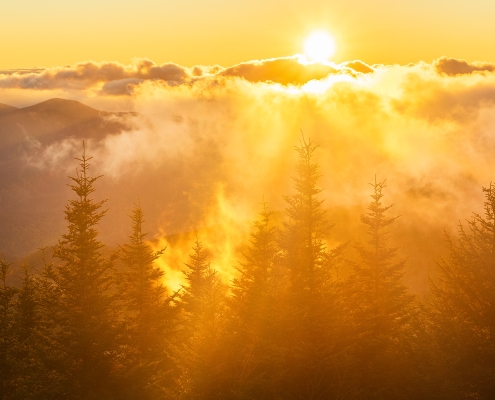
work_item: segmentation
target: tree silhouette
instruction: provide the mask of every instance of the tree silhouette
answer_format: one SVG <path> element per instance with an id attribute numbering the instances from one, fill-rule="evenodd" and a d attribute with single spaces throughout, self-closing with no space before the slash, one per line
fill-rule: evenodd
<path id="1" fill-rule="evenodd" d="M 278 317 L 278 287 L 280 283 L 280 277 L 276 268 L 275 259 L 277 250 L 276 241 L 277 232 L 272 222 L 272 213 L 268 211 L 264 201 L 259 220 L 254 222 L 254 231 L 251 235 L 250 245 L 243 255 L 245 259 L 236 269 L 239 273 L 239 277 L 232 280 L 232 294 L 228 301 L 230 311 L 228 342 L 233 356 L 230 360 L 230 373 L 233 377 L 232 392 L 239 398 L 268 398 L 278 391 L 277 382 L 280 378 L 280 363 L 281 353 L 279 337 L 282 333 L 276 329 Z"/>
<path id="2" fill-rule="evenodd" d="M 332 225 L 328 221 L 322 205 L 324 201 L 317 198 L 321 191 L 316 185 L 320 176 L 318 164 L 313 162 L 314 151 L 318 148 L 312 141 L 302 138 L 300 146 L 295 148 L 299 156 L 294 183 L 295 194 L 285 197 L 287 219 L 283 225 L 279 240 L 280 255 L 278 260 L 286 275 L 286 286 L 283 302 L 283 320 L 279 329 L 284 330 L 285 362 L 284 378 L 281 384 L 285 391 L 293 396 L 304 398 L 317 398 L 326 395 L 334 388 L 335 357 L 337 340 L 336 335 L 336 308 L 337 292 L 335 286 L 335 268 L 346 245 L 329 250 L 326 243 Z"/>
<path id="3" fill-rule="evenodd" d="M 456 242 L 447 234 L 448 258 L 439 260 L 439 275 L 437 283 L 430 283 L 432 292 L 430 322 L 439 355 L 437 362 L 444 398 L 493 398 L 495 394 L 495 221 L 495 186 L 491 183 L 488 188 L 482 188 L 485 195 L 484 215 L 474 214 L 472 220 L 468 222 L 467 227 L 459 226 L 459 240 Z"/>
<path id="4" fill-rule="evenodd" d="M 160 385 L 155 384 L 158 380 L 163 381 L 163 372 L 170 368 L 170 362 L 167 352 L 167 344 L 172 331 L 173 315 L 174 310 L 170 304 L 174 299 L 168 296 L 166 288 L 163 284 L 164 272 L 153 263 L 164 253 L 165 249 L 154 252 L 144 240 L 147 234 L 143 232 L 143 212 L 139 204 L 134 207 L 131 214 L 132 226 L 132 233 L 129 237 L 129 242 L 121 246 L 119 256 L 123 264 L 123 270 L 118 276 L 119 297 L 122 303 L 124 316 L 123 340 L 125 352 L 125 358 L 123 370 L 124 383 L 123 390 L 120 394 L 119 398 L 154 398 L 160 391 Z"/>
<path id="5" fill-rule="evenodd" d="M 221 352 L 222 337 L 224 330 L 225 308 L 224 291 L 216 272 L 207 261 L 207 255 L 200 242 L 197 238 L 190 258 L 190 262 L 186 264 L 187 269 L 183 271 L 187 282 L 183 289 L 181 297 L 181 306 L 184 312 L 181 324 L 183 329 L 179 331 L 180 340 L 177 345 L 175 354 L 179 371 L 177 382 L 177 389 L 181 398 L 219 399 L 224 397 L 225 386 L 224 381 L 223 356 Z"/>
<path id="6" fill-rule="evenodd" d="M 14 312 L 15 308 L 15 298 L 19 289 L 7 284 L 7 277 L 10 272 L 10 266 L 13 263 L 8 263 L 3 255 L 1 255 L 0 262 L 0 399 L 8 399 L 14 391 L 14 382 L 15 378 L 14 371 L 16 367 L 15 350 L 15 336 L 14 332 L 15 316 Z"/>
<path id="7" fill-rule="evenodd" d="M 23 265 L 22 269 L 21 284 L 15 305 L 15 336 L 16 342 L 15 347 L 16 367 L 15 371 L 16 377 L 16 389 L 14 398 L 25 399 L 37 399 L 44 398 L 43 393 L 43 388 L 49 378 L 45 364 L 46 357 L 43 356 L 44 350 L 46 350 L 44 337 L 51 332 L 42 331 L 42 319 L 41 302 L 42 295 L 39 276 L 33 275 L 32 268 L 28 265 Z"/>
<path id="8" fill-rule="evenodd" d="M 93 398 L 102 398 L 108 395 L 112 370 L 116 353 L 116 335 L 115 297 L 112 291 L 113 279 L 111 274 L 114 261 L 103 256 L 102 251 L 104 246 L 98 239 L 98 231 L 96 227 L 105 214 L 101 209 L 106 200 L 96 202 L 90 197 L 95 190 L 93 184 L 99 177 L 89 177 L 89 162 L 92 158 L 87 158 L 84 149 L 75 177 L 70 177 L 72 182 L 69 186 L 76 195 L 74 200 L 70 200 L 65 211 L 65 217 L 68 223 L 68 232 L 62 235 L 54 249 L 54 257 L 61 262 L 52 270 L 50 277 L 54 282 L 58 297 L 56 306 L 51 314 L 56 326 L 55 336 L 56 344 L 63 356 L 58 367 L 65 380 L 61 395 L 66 398 L 88 399 Z"/>
<path id="9" fill-rule="evenodd" d="M 408 293 L 407 288 L 402 282 L 405 260 L 396 261 L 398 248 L 390 247 L 390 235 L 387 229 L 398 217 L 387 217 L 386 213 L 392 206 L 382 206 L 382 199 L 386 181 L 378 182 L 371 184 L 373 190 L 367 212 L 361 215 L 361 222 L 367 226 L 368 246 L 358 242 L 355 246 L 359 260 L 353 263 L 353 272 L 349 279 L 347 306 L 349 319 L 354 327 L 354 350 L 357 360 L 354 370 L 362 398 L 400 398 L 399 393 L 403 394 L 405 389 L 399 366 L 406 364 L 405 353 L 408 338 L 411 334 L 411 320 L 415 315 L 414 297 Z"/>

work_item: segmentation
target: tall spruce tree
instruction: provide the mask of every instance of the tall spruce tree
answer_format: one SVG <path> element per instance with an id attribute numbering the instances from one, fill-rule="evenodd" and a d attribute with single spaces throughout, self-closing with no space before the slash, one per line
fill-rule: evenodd
<path id="1" fill-rule="evenodd" d="M 42 389 L 48 378 L 47 369 L 43 362 L 43 358 L 40 351 L 43 345 L 43 338 L 41 332 L 41 294 L 39 282 L 39 278 L 32 273 L 32 268 L 28 265 L 22 265 L 21 285 L 19 289 L 17 300 L 15 304 L 15 336 L 16 340 L 15 353 L 17 367 L 15 371 L 16 377 L 16 387 L 14 399 L 43 399 Z"/>
<path id="2" fill-rule="evenodd" d="M 431 302 L 430 325 L 438 352 L 436 362 L 439 384 L 442 398 L 455 399 L 467 398 L 480 399 L 495 398 L 495 186 L 491 183 L 488 188 L 482 188 L 485 196 L 484 215 L 474 214 L 472 220 L 468 221 L 467 228 L 459 225 L 459 238 L 456 242 L 447 234 L 448 257 L 438 262 L 439 274 L 436 283 L 431 283 Z"/>
<path id="3" fill-rule="evenodd" d="M 335 359 L 338 349 L 336 326 L 337 316 L 337 292 L 334 284 L 336 266 L 345 246 L 345 244 L 329 250 L 326 243 L 332 226 L 327 219 L 317 182 L 320 177 L 319 166 L 312 160 L 317 147 L 312 141 L 302 138 L 300 146 L 295 148 L 299 156 L 294 183 L 295 194 L 285 197 L 287 219 L 283 225 L 279 241 L 280 254 L 279 261 L 286 274 L 286 287 L 283 301 L 284 307 L 283 314 L 285 319 L 279 328 L 285 332 L 285 357 L 284 377 L 280 386 L 291 396 L 311 399 L 331 396 L 332 391 L 341 391 L 340 383 L 336 382 L 334 378 L 339 364 Z"/>
<path id="4" fill-rule="evenodd" d="M 171 337 L 174 309 L 171 305 L 174 297 L 168 296 L 166 288 L 163 284 L 164 272 L 153 263 L 162 255 L 165 249 L 154 252 L 145 240 L 146 234 L 143 230 L 143 212 L 139 204 L 134 207 L 131 214 L 132 226 L 132 233 L 129 237 L 129 242 L 120 247 L 119 257 L 123 264 L 123 269 L 118 278 L 119 297 L 123 307 L 124 323 L 122 343 L 124 347 L 125 360 L 123 367 L 124 383 L 119 398 L 143 399 L 154 398 L 160 395 L 165 380 L 164 373 L 171 368 L 168 353 L 167 344 Z"/>
<path id="5" fill-rule="evenodd" d="M 216 272 L 207 261 L 207 254 L 198 238 L 193 248 L 193 252 L 190 256 L 190 262 L 185 264 L 187 268 L 184 272 L 186 282 L 181 297 L 181 305 L 183 310 L 182 329 L 179 333 L 181 339 L 176 346 L 175 357 L 178 366 L 177 389 L 180 398 L 189 399 L 212 399 L 229 398 L 229 393 L 225 393 L 225 372 L 222 352 L 225 312 L 224 289 Z"/>
<path id="6" fill-rule="evenodd" d="M 95 182 L 99 177 L 90 177 L 89 170 L 91 158 L 87 158 L 84 149 L 75 177 L 69 177 L 73 183 L 69 185 L 75 195 L 75 199 L 69 201 L 65 211 L 65 217 L 68 223 L 68 232 L 62 235 L 54 249 L 54 257 L 61 262 L 50 271 L 49 277 L 54 283 L 57 296 L 51 315 L 55 327 L 54 338 L 60 358 L 56 367 L 62 376 L 59 396 L 68 399 L 102 399 L 111 397 L 111 379 L 112 371 L 115 367 L 116 347 L 116 319 L 114 301 L 112 271 L 114 260 L 103 256 L 102 251 L 104 246 L 99 240 L 97 226 L 106 213 L 101 209 L 106 200 L 95 202 L 92 198 Z"/>
<path id="7" fill-rule="evenodd" d="M 12 286 L 7 283 L 7 277 L 11 271 L 9 266 L 13 263 L 8 263 L 2 254 L 0 260 L 0 398 L 2 400 L 11 398 L 15 390 L 15 372 L 17 365 L 15 355 L 15 335 L 14 331 L 15 319 L 15 300 L 18 289 Z"/>
<path id="8" fill-rule="evenodd" d="M 281 352 L 280 345 L 280 335 L 284 334 L 276 329 L 279 309 L 277 292 L 280 281 L 280 277 L 276 268 L 275 258 L 277 253 L 276 236 L 277 232 L 272 221 L 272 213 L 268 211 L 264 201 L 259 220 L 254 222 L 254 231 L 251 235 L 250 245 L 244 254 L 245 260 L 236 268 L 240 276 L 232 281 L 232 294 L 229 300 L 229 328 L 227 340 L 233 357 L 229 357 L 230 365 L 229 369 L 232 379 L 232 393 L 238 398 L 273 398 L 275 393 L 280 392 L 277 383 L 279 381 Z"/>
<path id="9" fill-rule="evenodd" d="M 60 300 L 61 293 L 54 278 L 56 268 L 53 261 L 48 263 L 51 254 L 47 254 L 47 248 L 40 248 L 43 263 L 38 275 L 34 277 L 37 295 L 35 311 L 36 327 L 31 337 L 32 347 L 34 351 L 33 363 L 28 366 L 33 369 L 33 374 L 29 375 L 30 380 L 24 393 L 24 398 L 32 398 L 38 400 L 48 400 L 64 396 L 67 391 L 65 388 L 68 383 L 67 372 L 64 368 L 64 360 L 67 356 L 65 347 L 60 346 L 60 333 L 61 327 L 59 319 L 62 315 L 59 310 L 62 304 Z"/>
<path id="10" fill-rule="evenodd" d="M 359 259 L 353 263 L 353 272 L 349 278 L 347 306 L 349 320 L 354 327 L 354 354 L 357 362 L 354 366 L 356 385 L 355 397 L 370 399 L 397 399 L 407 396 L 405 384 L 406 373 L 399 367 L 407 365 L 406 351 L 411 334 L 411 321 L 415 314 L 414 298 L 402 282 L 405 260 L 397 260 L 397 248 L 390 246 L 390 235 L 387 229 L 398 217 L 388 217 L 384 214 L 393 206 L 382 206 L 383 190 L 386 186 L 386 181 L 378 182 L 371 184 L 373 190 L 367 212 L 361 215 L 361 221 L 367 227 L 368 245 L 357 243 L 355 247 Z"/>

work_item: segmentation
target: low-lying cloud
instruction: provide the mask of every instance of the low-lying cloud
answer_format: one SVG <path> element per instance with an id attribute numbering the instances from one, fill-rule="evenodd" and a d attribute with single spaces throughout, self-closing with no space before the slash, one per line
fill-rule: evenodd
<path id="1" fill-rule="evenodd" d="M 146 81 L 160 81 L 172 85 L 190 83 L 205 77 L 220 77 L 224 76 L 241 77 L 251 82 L 268 81 L 285 84 L 302 84 L 315 79 L 322 79 L 331 74 L 342 73 L 352 74 L 373 72 L 373 69 L 360 61 L 356 61 L 340 65 L 330 64 L 301 64 L 301 55 L 282 58 L 247 62 L 228 68 L 224 68 L 217 65 L 211 66 L 196 66 L 189 68 L 172 63 L 166 63 L 159 65 L 147 59 L 135 59 L 132 64 L 126 65 L 116 62 L 84 62 L 71 66 L 56 67 L 44 69 L 0 71 L 0 89 L 17 89 L 50 90 L 56 89 L 77 90 L 99 89 L 98 95 L 130 95 L 136 85 Z"/>
<path id="2" fill-rule="evenodd" d="M 143 204 L 153 208 L 151 221 L 157 221 L 153 231 L 162 235 L 218 225 L 219 236 L 229 238 L 228 245 L 215 239 L 210 244 L 224 271 L 236 262 L 227 256 L 246 235 L 264 197 L 272 211 L 284 209 L 283 195 L 290 193 L 297 156 L 293 149 L 304 134 L 320 146 L 315 155 L 323 176 L 320 182 L 326 207 L 338 223 L 333 240 L 364 239 L 359 230 L 359 217 L 369 201 L 369 181 L 387 179 L 384 204 L 396 203 L 391 214 L 402 215 L 396 224 L 402 235 L 397 241 L 411 260 L 408 274 L 410 285 L 423 285 L 442 246 L 444 228 L 455 231 L 458 221 L 469 218 L 471 211 L 482 211 L 482 186 L 488 185 L 495 177 L 495 75 L 488 63 L 475 65 L 477 69 L 467 68 L 462 61 L 443 58 L 433 62 L 404 66 L 368 65 L 359 61 L 323 66 L 304 66 L 293 57 L 240 64 L 231 68 L 203 67 L 195 71 L 172 64 L 157 66 L 148 61 L 141 61 L 131 67 L 80 65 L 78 74 L 47 71 L 36 75 L 38 80 L 100 82 L 99 93 L 118 95 L 125 93 L 137 113 L 134 129 L 93 142 L 90 147 L 96 170 L 114 185 L 120 184 L 138 192 Z M 58 165 L 73 165 L 68 147 L 58 144 L 40 151 L 39 158 L 56 158 Z M 28 74 L 15 77 L 19 80 L 33 78 Z M 0 78 L 0 88 L 8 80 L 10 76 Z M 77 144 L 68 141 L 77 156 Z M 56 165 L 48 162 L 39 165 Z"/>
<path id="3" fill-rule="evenodd" d="M 491 63 L 477 62 L 473 63 L 469 63 L 464 60 L 444 57 L 442 57 L 437 60 L 433 64 L 437 72 L 452 76 L 459 75 L 470 74 L 474 72 L 495 72 L 495 64 Z"/>

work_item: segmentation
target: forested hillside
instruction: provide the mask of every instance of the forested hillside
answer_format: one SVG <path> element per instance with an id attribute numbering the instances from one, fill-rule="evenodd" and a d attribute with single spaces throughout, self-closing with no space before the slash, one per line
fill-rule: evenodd
<path id="1" fill-rule="evenodd" d="M 369 175 L 368 206 L 346 217 L 361 228 L 353 239 L 338 236 L 347 230 L 334 224 L 320 185 L 322 174 L 316 160 L 317 144 L 303 136 L 295 148 L 297 158 L 290 191 L 283 196 L 284 214 L 275 214 L 271 204 L 259 199 L 259 216 L 253 215 L 249 239 L 240 247 L 230 280 L 221 276 L 213 252 L 207 247 L 209 231 L 197 231 L 189 244 L 188 254 L 174 253 L 173 246 L 158 248 L 147 234 L 147 211 L 137 199 L 133 209 L 119 218 L 125 222 L 128 239 L 118 246 L 103 241 L 99 230 L 111 207 L 94 185 L 105 180 L 84 147 L 68 182 L 71 196 L 64 207 L 65 227 L 57 242 L 43 251 L 43 263 L 35 268 L 25 260 L 19 283 L 13 283 L 12 260 L 2 257 L 0 275 L 0 399 L 478 399 L 489 399 L 495 397 L 495 313 L 495 187 L 488 183 L 484 189 L 484 214 L 465 215 L 468 221 L 459 225 L 458 235 L 444 237 L 445 257 L 437 259 L 437 271 L 421 298 L 403 280 L 410 262 L 396 246 L 398 236 L 408 234 L 394 228 L 401 219 L 388 199 L 389 184 L 385 177 Z M 159 262 L 167 253 L 178 254 L 175 262 L 181 266 L 180 286 L 172 289 Z"/>

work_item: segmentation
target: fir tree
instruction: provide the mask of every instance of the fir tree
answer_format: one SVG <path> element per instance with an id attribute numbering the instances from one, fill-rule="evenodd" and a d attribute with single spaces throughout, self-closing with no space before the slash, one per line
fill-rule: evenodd
<path id="1" fill-rule="evenodd" d="M 232 355 L 230 359 L 231 366 L 229 370 L 234 380 L 232 384 L 233 392 L 239 398 L 270 398 L 278 389 L 276 383 L 279 379 L 281 353 L 278 339 L 280 334 L 275 328 L 278 315 L 277 295 L 279 280 L 274 260 L 277 252 L 276 241 L 276 230 L 272 222 L 272 214 L 267 210 L 265 201 L 260 215 L 262 219 L 254 222 L 254 231 L 251 235 L 250 245 L 244 255 L 245 260 L 236 268 L 240 275 L 232 281 L 232 295 L 229 300 L 230 314 L 229 332 L 228 341 Z"/>
<path id="2" fill-rule="evenodd" d="M 279 294 L 286 297 L 280 303 L 285 305 L 283 311 L 284 320 L 279 328 L 284 331 L 285 361 L 285 370 L 282 385 L 285 391 L 293 396 L 304 398 L 318 398 L 324 395 L 329 397 L 331 390 L 341 390 L 335 386 L 333 378 L 337 364 L 335 357 L 337 352 L 336 311 L 337 293 L 335 285 L 336 266 L 346 245 L 328 250 L 326 242 L 332 226 L 327 219 L 322 200 L 318 196 L 321 192 L 316 183 L 320 177 L 319 166 L 312 160 L 317 146 L 310 140 L 306 141 L 303 137 L 300 146 L 295 148 L 299 156 L 294 181 L 295 194 L 285 197 L 287 219 L 283 225 L 279 241 L 280 255 L 278 260 L 285 272 L 286 278 L 285 293 Z"/>
<path id="3" fill-rule="evenodd" d="M 431 283 L 432 294 L 431 302 L 430 325 L 438 352 L 436 363 L 443 397 L 451 399 L 460 398 L 486 399 L 495 397 L 495 186 L 491 183 L 488 188 L 482 188 L 485 195 L 484 215 L 475 214 L 466 227 L 459 225 L 459 240 L 456 242 L 447 234 L 448 257 L 439 261 L 439 274 L 437 283 Z"/>
<path id="4" fill-rule="evenodd" d="M 43 364 L 40 350 L 42 346 L 43 340 L 41 334 L 41 295 L 38 278 L 32 274 L 31 268 L 27 265 L 23 265 L 22 270 L 21 285 L 15 306 L 15 355 L 17 362 L 15 373 L 16 375 L 16 389 L 14 398 L 19 399 L 39 399 L 43 398 L 41 389 L 46 382 L 47 377 L 45 364 Z"/>
<path id="5" fill-rule="evenodd" d="M 182 329 L 179 333 L 182 339 L 178 344 L 176 350 L 176 358 L 179 371 L 177 386 L 179 397 L 187 399 L 212 399 L 229 398 L 225 391 L 225 369 L 223 368 L 222 339 L 225 314 L 224 291 L 216 272 L 207 261 L 207 255 L 198 239 L 197 239 L 193 248 L 193 252 L 190 256 L 190 262 L 186 264 L 187 269 L 183 271 L 187 283 L 184 287 L 181 297 L 181 304 L 183 311 Z"/>
<path id="6" fill-rule="evenodd" d="M 34 370 L 31 381 L 26 391 L 29 395 L 25 394 L 25 398 L 32 398 L 37 400 L 59 398 L 68 392 L 65 387 L 68 383 L 67 372 L 64 367 L 67 355 L 65 347 L 60 345 L 62 327 L 60 323 L 62 312 L 61 293 L 54 278 L 56 271 L 54 263 L 47 261 L 46 248 L 41 248 L 42 259 L 43 265 L 38 275 L 34 278 L 36 290 L 39 294 L 36 316 L 37 326 L 32 337 L 35 365 L 31 364 Z"/>
<path id="7" fill-rule="evenodd" d="M 70 177 L 73 183 L 69 185 L 76 196 L 75 200 L 70 200 L 65 211 L 65 217 L 68 222 L 68 232 L 63 235 L 54 249 L 54 257 L 60 261 L 49 276 L 53 281 L 57 295 L 57 302 L 51 314 L 56 328 L 55 339 L 61 354 L 58 367 L 64 378 L 61 396 L 65 398 L 85 399 L 96 398 L 104 398 L 110 396 L 110 382 L 116 354 L 116 344 L 114 295 L 112 291 L 113 280 L 111 274 L 114 260 L 103 257 L 102 251 L 104 246 L 99 240 L 97 226 L 105 214 L 101 209 L 106 200 L 95 202 L 91 196 L 95 190 L 93 185 L 98 178 L 89 176 L 89 162 L 92 158 L 87 158 L 84 151 L 81 158 L 77 159 L 80 163 L 75 177 Z"/>
<path id="8" fill-rule="evenodd" d="M 14 332 L 15 316 L 14 312 L 15 308 L 15 300 L 18 290 L 14 287 L 7 284 L 7 277 L 11 271 L 9 266 L 13 263 L 8 263 L 2 254 L 0 260 L 0 399 L 4 400 L 11 397 L 15 389 L 15 370 L 17 366 L 15 356 L 15 336 Z"/>
<path id="9" fill-rule="evenodd" d="M 145 241 L 146 234 L 142 229 L 144 220 L 141 206 L 137 205 L 132 211 L 132 233 L 129 237 L 129 243 L 121 246 L 119 256 L 123 264 L 123 270 L 119 275 L 119 296 L 124 309 L 124 327 L 123 342 L 125 351 L 124 374 L 126 383 L 125 390 L 119 397 L 124 398 L 151 398 L 160 392 L 160 386 L 154 383 L 159 379 L 163 383 L 163 373 L 170 368 L 170 361 L 167 354 L 167 345 L 172 329 L 172 314 L 174 310 L 170 304 L 174 298 L 168 296 L 166 288 L 163 284 L 164 272 L 153 263 L 163 254 L 165 249 L 154 252 Z"/>
<path id="10" fill-rule="evenodd" d="M 359 261 L 353 263 L 353 272 L 349 279 L 349 295 L 347 305 L 348 315 L 355 329 L 354 348 L 357 363 L 354 368 L 356 375 L 356 389 L 360 390 L 361 398 L 400 398 L 406 394 L 399 366 L 407 364 L 404 350 L 407 346 L 408 338 L 411 334 L 411 320 L 415 316 L 414 297 L 408 293 L 407 288 L 402 282 L 405 260 L 396 261 L 398 248 L 390 247 L 390 235 L 387 229 L 398 217 L 388 217 L 384 214 L 393 206 L 382 206 L 382 199 L 386 181 L 377 182 L 375 177 L 371 202 L 366 213 L 361 215 L 361 222 L 367 226 L 368 246 L 359 243 L 355 245 Z"/>

